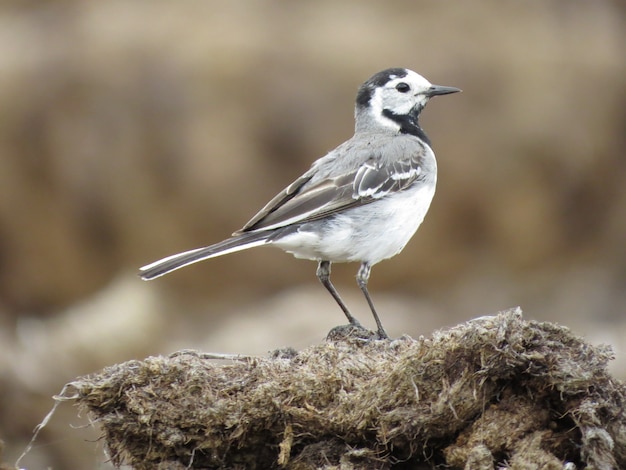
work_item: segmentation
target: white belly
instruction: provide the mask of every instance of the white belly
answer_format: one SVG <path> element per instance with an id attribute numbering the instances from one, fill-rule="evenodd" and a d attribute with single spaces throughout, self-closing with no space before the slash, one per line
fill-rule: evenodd
<path id="1" fill-rule="evenodd" d="M 435 191 L 435 183 L 427 185 L 421 184 L 407 190 L 354 209 L 335 215 L 331 218 L 306 224 L 299 231 L 279 239 L 272 244 L 300 258 L 338 262 L 367 262 L 371 265 L 395 255 L 401 251 L 415 233 L 426 215 Z"/>

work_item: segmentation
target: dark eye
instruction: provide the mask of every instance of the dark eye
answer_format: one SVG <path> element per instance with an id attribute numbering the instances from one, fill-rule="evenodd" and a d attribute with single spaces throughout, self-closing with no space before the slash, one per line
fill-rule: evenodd
<path id="1" fill-rule="evenodd" d="M 396 89 L 400 92 L 403 93 L 407 93 L 409 90 L 410 92 L 410 87 L 407 83 L 403 82 L 401 82 L 396 85 Z"/>

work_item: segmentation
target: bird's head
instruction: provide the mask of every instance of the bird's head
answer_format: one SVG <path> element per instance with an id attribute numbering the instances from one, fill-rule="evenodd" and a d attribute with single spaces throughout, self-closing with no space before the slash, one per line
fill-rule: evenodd
<path id="1" fill-rule="evenodd" d="M 416 72 L 403 68 L 390 68 L 377 73 L 362 84 L 357 94 L 355 114 L 356 126 L 357 131 L 371 131 L 388 129 L 393 131 L 416 134 L 419 129 L 418 118 L 420 113 L 430 98 L 434 96 L 460 92 L 458 88 L 434 85 Z"/>

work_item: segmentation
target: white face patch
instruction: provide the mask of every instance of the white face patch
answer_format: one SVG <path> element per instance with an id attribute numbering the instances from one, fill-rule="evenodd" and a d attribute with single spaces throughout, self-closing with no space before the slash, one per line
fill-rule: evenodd
<path id="1" fill-rule="evenodd" d="M 384 127 L 391 128 L 395 130 L 400 130 L 400 125 L 396 122 L 388 118 L 383 115 L 384 104 L 383 100 L 383 96 L 384 88 L 376 88 L 370 102 L 370 111 L 375 120 Z"/>
<path id="2" fill-rule="evenodd" d="M 373 95 L 370 100 L 369 106 L 372 117 L 383 127 L 399 130 L 401 126 L 396 122 L 383 114 L 383 109 L 396 115 L 407 115 L 417 106 L 424 106 L 429 99 L 425 93 L 432 85 L 430 82 L 420 75 L 412 71 L 408 71 L 407 75 L 403 77 L 399 77 L 396 75 L 390 75 L 390 80 L 384 85 L 375 89 Z M 411 88 L 403 93 L 396 88 L 399 83 L 405 83 Z"/>
<path id="3" fill-rule="evenodd" d="M 407 76 L 397 79 L 393 85 L 395 87 L 400 81 L 404 81 L 410 85 L 415 92 L 420 93 L 425 91 L 433 85 L 427 80 L 427 79 L 420 75 L 415 72 L 408 70 Z"/>

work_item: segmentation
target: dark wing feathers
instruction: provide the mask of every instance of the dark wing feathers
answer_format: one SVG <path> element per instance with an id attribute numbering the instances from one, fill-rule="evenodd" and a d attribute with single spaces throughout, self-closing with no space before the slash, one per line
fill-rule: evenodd
<path id="1" fill-rule="evenodd" d="M 370 203 L 391 193 L 404 190 L 421 177 L 421 154 L 419 153 L 408 158 L 387 164 L 371 159 L 365 162 L 355 170 L 307 185 L 313 177 L 312 172 L 306 173 L 274 198 L 236 234 L 249 231 L 278 228 L 294 223 L 303 223 L 318 219 L 349 208 Z"/>
<path id="2" fill-rule="evenodd" d="M 336 211 L 345 209 L 351 206 L 361 204 L 360 200 L 352 198 L 354 173 L 348 173 L 335 178 L 326 179 L 305 188 L 299 185 L 300 192 L 287 194 L 287 189 L 293 186 L 293 184 L 277 196 L 237 233 L 262 229 L 271 229 L 284 226 L 292 223 L 305 222 L 318 219 Z"/>
<path id="3" fill-rule="evenodd" d="M 380 167 L 376 166 L 373 162 L 369 161 L 362 165 L 357 171 L 354 184 L 354 193 L 353 197 L 364 198 L 378 199 L 390 193 L 400 191 L 409 186 L 418 179 L 421 173 L 421 169 L 418 158 L 410 158 L 396 161 L 391 164 Z"/>
<path id="4" fill-rule="evenodd" d="M 297 195 L 298 191 L 313 177 L 308 171 L 288 186 L 271 200 L 251 219 L 247 222 L 243 228 L 233 233 L 234 235 L 264 227 L 268 224 L 262 223 L 262 222 L 269 214 L 274 212 Z"/>

